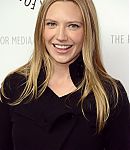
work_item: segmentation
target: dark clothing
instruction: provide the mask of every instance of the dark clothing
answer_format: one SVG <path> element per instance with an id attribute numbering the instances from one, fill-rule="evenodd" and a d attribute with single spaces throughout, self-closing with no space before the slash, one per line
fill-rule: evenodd
<path id="1" fill-rule="evenodd" d="M 5 93 L 10 98 L 9 100 L 5 98 L 1 95 L 3 103 L 0 103 L 0 150 L 129 150 L 128 146 L 130 133 L 129 124 L 129 102 L 125 91 L 121 83 L 118 80 L 118 86 L 120 90 L 119 95 L 118 102 L 116 107 L 112 107 L 109 118 L 103 130 L 98 135 L 96 132 L 96 109 L 95 100 L 93 92 L 88 95 L 83 105 L 85 112 L 86 119 L 83 115 L 79 104 L 78 106 L 77 103 L 80 98 L 81 94 L 80 90 L 76 92 L 71 95 L 66 95 L 59 98 L 48 86 L 42 96 L 36 100 L 30 102 L 26 104 L 21 103 L 21 104 L 14 106 L 9 106 L 6 101 L 12 101 L 17 99 L 23 89 L 24 85 L 23 83 L 26 81 L 25 77 L 16 73 L 15 73 L 6 78 L 4 86 Z M 70 65 L 70 72 L 73 83 L 77 86 L 81 80 L 83 75 L 83 64 L 82 66 L 79 57 L 74 63 Z M 112 96 L 112 90 L 109 85 L 105 84 L 106 85 L 107 93 L 109 94 L 110 104 L 112 106 L 113 102 Z M 44 75 L 43 71 L 41 71 L 38 79 L 40 85 L 41 79 L 43 82 Z"/>

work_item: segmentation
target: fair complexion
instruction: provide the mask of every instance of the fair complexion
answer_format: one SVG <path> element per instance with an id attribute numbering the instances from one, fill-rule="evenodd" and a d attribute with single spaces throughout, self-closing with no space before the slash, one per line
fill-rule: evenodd
<path id="1" fill-rule="evenodd" d="M 50 6 L 46 15 L 45 22 L 45 28 L 43 38 L 45 40 L 46 48 L 51 58 L 52 62 L 54 66 L 53 74 L 51 78 L 48 86 L 60 97 L 69 93 L 75 90 L 76 88 L 73 83 L 71 79 L 69 71 L 69 64 L 76 60 L 80 53 L 82 48 L 84 35 L 82 15 L 80 9 L 75 3 L 68 1 L 58 1 L 56 2 L 55 2 Z"/>

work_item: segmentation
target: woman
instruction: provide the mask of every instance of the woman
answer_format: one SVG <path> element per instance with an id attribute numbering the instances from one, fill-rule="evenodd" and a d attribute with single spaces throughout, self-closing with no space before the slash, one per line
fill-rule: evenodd
<path id="1" fill-rule="evenodd" d="M 128 150 L 129 120 L 129 102 L 125 91 L 121 83 L 109 76 L 102 64 L 100 56 L 100 49 L 98 33 L 98 25 L 96 13 L 92 0 L 44 0 L 40 9 L 36 26 L 34 44 L 35 46 L 33 55 L 31 59 L 28 63 L 6 77 L 2 85 L 1 94 L 2 103 L 0 103 L 0 149 L 5 150 L 87 150 Z"/>

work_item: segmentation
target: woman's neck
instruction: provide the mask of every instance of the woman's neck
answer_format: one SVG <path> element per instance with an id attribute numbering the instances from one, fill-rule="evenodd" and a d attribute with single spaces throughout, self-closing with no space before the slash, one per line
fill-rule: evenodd
<path id="1" fill-rule="evenodd" d="M 69 64 L 63 64 L 55 62 L 53 62 L 53 68 L 52 77 L 57 77 L 59 79 L 64 79 L 68 77 L 69 76 L 70 76 L 69 68 Z"/>
<path id="2" fill-rule="evenodd" d="M 67 94 L 75 90 L 76 88 L 72 81 L 69 70 L 69 65 L 67 64 L 56 64 L 54 63 L 52 76 L 51 77 L 48 85 L 57 95 L 62 96 Z"/>

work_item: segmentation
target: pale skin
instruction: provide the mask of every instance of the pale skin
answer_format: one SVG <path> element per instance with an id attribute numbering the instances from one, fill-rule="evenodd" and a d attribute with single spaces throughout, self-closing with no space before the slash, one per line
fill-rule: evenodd
<path id="1" fill-rule="evenodd" d="M 46 47 L 51 59 L 54 66 L 53 74 L 52 74 L 48 87 L 59 97 L 61 97 L 70 93 L 76 89 L 76 88 L 71 79 L 69 70 L 69 66 L 79 55 L 82 49 L 83 41 L 84 37 L 83 22 L 82 14 L 79 7 L 74 3 L 73 2 L 65 1 L 58 1 L 54 3 L 53 3 L 48 10 L 45 20 L 45 28 L 44 35 L 43 39 L 45 40 Z"/>

